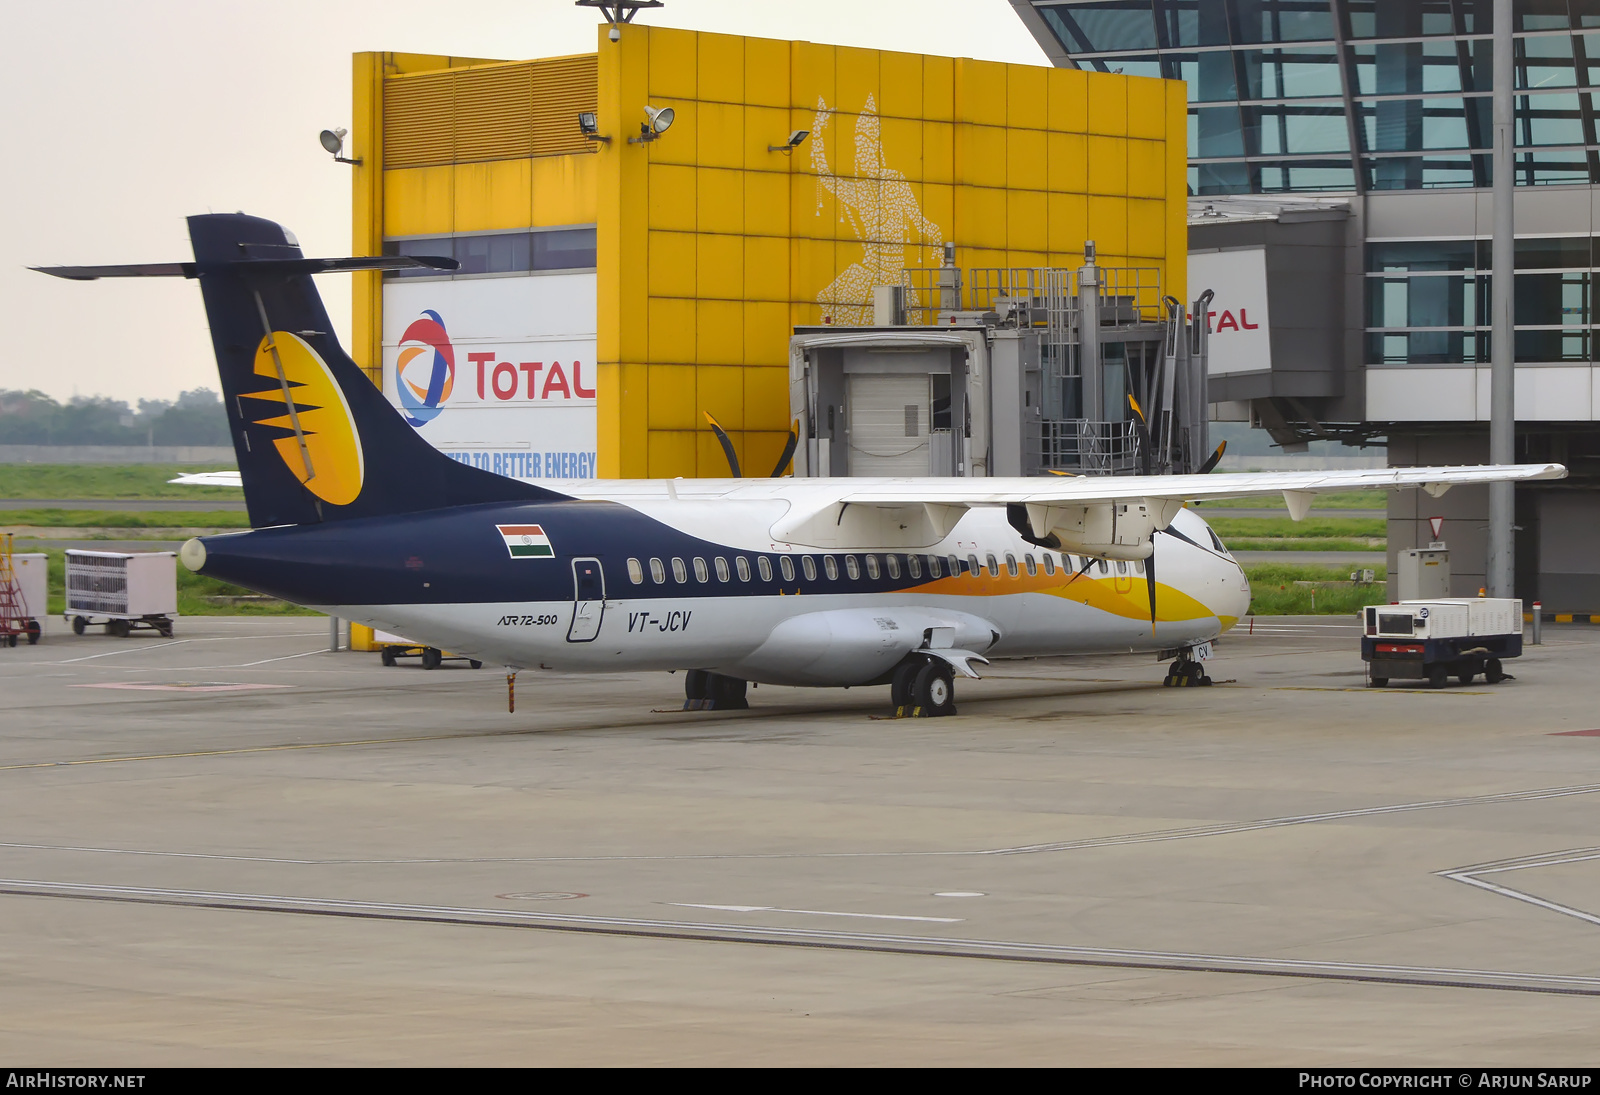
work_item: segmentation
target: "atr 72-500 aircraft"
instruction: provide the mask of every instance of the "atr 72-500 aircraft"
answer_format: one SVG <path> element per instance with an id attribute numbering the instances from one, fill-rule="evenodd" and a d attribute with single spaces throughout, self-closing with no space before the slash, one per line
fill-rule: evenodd
<path id="1" fill-rule="evenodd" d="M 1560 464 L 1231 475 L 984 478 L 595 481 L 560 492 L 459 464 L 423 441 L 339 347 L 310 275 L 324 271 L 456 265 L 446 258 L 305 259 L 294 237 L 274 222 L 232 213 L 190 217 L 194 263 L 46 269 L 59 277 L 182 276 L 200 280 L 253 531 L 191 539 L 179 554 L 190 569 L 489 663 L 579 672 L 686 670 L 689 707 L 743 707 L 747 681 L 814 686 L 890 685 L 893 704 L 909 713 L 939 715 L 954 711 L 953 677 L 993 658 L 1093 652 L 1145 652 L 1174 657 L 1170 683 L 1207 683 L 1199 663 L 1212 641 L 1245 614 L 1251 594 L 1242 569 L 1185 500 L 1282 494 L 1297 519 L 1317 492 L 1421 485 L 1437 495 L 1452 484 L 1562 477 Z"/>

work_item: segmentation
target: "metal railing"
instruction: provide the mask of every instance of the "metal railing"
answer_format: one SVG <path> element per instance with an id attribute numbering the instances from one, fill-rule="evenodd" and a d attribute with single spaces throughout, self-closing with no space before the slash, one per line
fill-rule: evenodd
<path id="1" fill-rule="evenodd" d="M 1082 474 L 1122 474 L 1136 471 L 1139 461 L 1139 442 L 1135 425 L 1131 422 L 1105 422 L 1082 419 L 1045 420 L 1041 422 L 1041 470 L 1067 471 Z"/>

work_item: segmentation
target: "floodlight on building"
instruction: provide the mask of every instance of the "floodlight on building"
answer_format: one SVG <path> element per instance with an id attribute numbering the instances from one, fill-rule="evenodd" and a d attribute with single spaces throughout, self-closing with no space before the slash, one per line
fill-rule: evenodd
<path id="1" fill-rule="evenodd" d="M 607 143 L 611 140 L 610 136 L 600 135 L 599 130 L 597 116 L 595 112 L 579 112 L 578 117 L 578 124 L 582 135 L 590 140 Z"/>
<path id="2" fill-rule="evenodd" d="M 343 128 L 321 130 L 319 140 L 323 148 L 333 156 L 336 162 L 357 165 L 363 163 L 360 158 L 348 158 L 343 155 L 344 149 L 344 139 L 349 131 Z"/>
<path id="3" fill-rule="evenodd" d="M 644 109 L 648 120 L 640 124 L 640 136 L 629 138 L 629 143 L 647 143 L 656 139 L 670 128 L 675 118 L 675 111 L 671 107 L 659 108 L 646 105 Z"/>
<path id="4" fill-rule="evenodd" d="M 803 130 L 797 130 L 791 132 L 786 142 L 780 145 L 768 145 L 768 152 L 780 151 L 787 154 L 800 145 L 809 135 L 809 131 Z"/>

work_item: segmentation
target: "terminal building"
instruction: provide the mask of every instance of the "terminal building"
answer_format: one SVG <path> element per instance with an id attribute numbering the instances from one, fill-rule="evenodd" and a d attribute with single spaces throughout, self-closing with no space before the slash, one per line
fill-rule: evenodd
<path id="1" fill-rule="evenodd" d="M 1386 441 L 1391 464 L 1480 463 L 1488 459 L 1493 0 L 1011 0 L 1018 15 L 1056 65 L 1078 72 L 1182 80 L 1186 97 L 1191 292 L 1215 288 L 1208 397 L 1217 418 L 1252 420 L 1288 449 L 1312 440 Z M 1600 612 L 1600 318 L 1594 295 L 1600 259 L 1600 1 L 1515 0 L 1515 344 L 1518 459 L 1567 464 L 1570 479 L 1516 488 L 1516 592 L 1557 612 Z M 1457 488 L 1438 500 L 1410 491 L 1391 496 L 1388 526 L 1391 575 L 1397 551 L 1430 542 L 1429 516 L 1443 516 L 1457 595 L 1474 595 L 1484 583 L 1488 489 Z"/>
<path id="2" fill-rule="evenodd" d="M 354 253 L 454 255 L 463 265 L 453 276 L 356 276 L 354 356 L 424 437 L 445 452 L 500 473 L 537 478 L 726 476 L 729 464 L 705 415 L 720 422 L 747 474 L 769 474 L 807 405 L 792 401 L 791 338 L 872 327 L 881 316 L 876 291 L 900 287 L 898 321 L 928 325 L 949 301 L 948 270 L 963 271 L 959 305 L 969 337 L 994 325 L 996 298 L 1084 266 L 1087 248 L 1107 275 L 1106 393 L 1085 416 L 1123 437 L 1129 369 L 1116 354 L 1157 344 L 1163 297 L 1187 301 L 1186 103 L 1181 83 L 1127 74 L 989 62 L 622 24 L 615 42 L 602 25 L 593 54 L 515 61 L 374 52 L 354 57 Z M 872 389 L 895 404 L 885 426 L 904 435 L 911 405 L 921 432 L 951 428 L 948 398 L 926 372 L 918 394 Z M 961 474 L 991 474 L 992 458 L 970 446 L 963 414 Z M 798 452 L 799 473 L 818 472 L 811 443 Z M 1000 437 L 1015 441 L 1002 407 Z M 860 456 L 855 474 L 882 468 Z M 826 473 L 849 474 L 845 456 Z M 1142 356 L 1130 373 L 1151 375 Z M 863 431 L 876 416 L 854 415 Z"/>

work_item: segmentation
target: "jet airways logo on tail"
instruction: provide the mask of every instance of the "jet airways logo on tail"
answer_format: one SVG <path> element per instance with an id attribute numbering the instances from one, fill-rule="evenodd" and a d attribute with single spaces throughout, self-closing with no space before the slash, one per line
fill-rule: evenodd
<path id="1" fill-rule="evenodd" d="M 326 363 L 301 337 L 288 332 L 276 331 L 269 337 L 263 337 L 254 357 L 254 374 L 272 381 L 273 385 L 243 397 L 278 404 L 262 417 L 251 416 L 256 424 L 284 431 L 272 442 L 287 467 L 317 497 L 334 505 L 349 505 L 360 493 L 365 475 L 362 447 L 350 408 Z M 285 387 L 294 404 L 286 405 Z"/>

